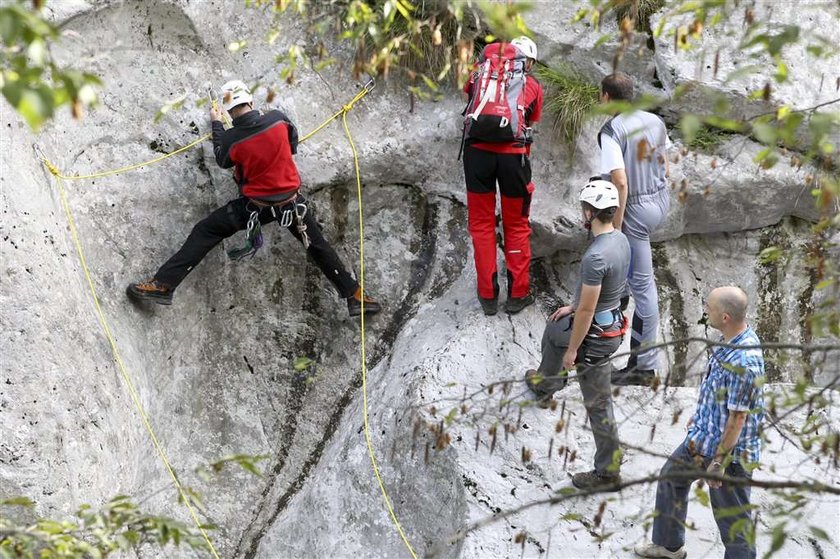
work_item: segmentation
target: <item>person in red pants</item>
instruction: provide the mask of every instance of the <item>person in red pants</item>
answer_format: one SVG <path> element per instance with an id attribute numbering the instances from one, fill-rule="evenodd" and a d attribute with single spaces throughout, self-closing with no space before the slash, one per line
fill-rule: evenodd
<path id="1" fill-rule="evenodd" d="M 529 271 L 531 257 L 529 211 L 534 188 L 531 178 L 530 155 L 530 126 L 541 118 L 543 90 L 539 82 L 529 75 L 537 59 L 536 45 L 528 37 L 520 37 L 508 43 L 496 43 L 486 46 L 474 72 L 464 89 L 470 100 L 467 106 L 463 158 L 468 210 L 468 229 L 473 242 L 479 303 L 487 316 L 497 314 L 499 286 L 497 277 L 496 226 L 496 184 L 501 196 L 501 213 L 504 237 L 504 253 L 507 272 L 507 298 L 504 311 L 513 315 L 535 302 L 530 288 Z M 508 75 L 506 80 L 497 79 L 497 75 Z"/>

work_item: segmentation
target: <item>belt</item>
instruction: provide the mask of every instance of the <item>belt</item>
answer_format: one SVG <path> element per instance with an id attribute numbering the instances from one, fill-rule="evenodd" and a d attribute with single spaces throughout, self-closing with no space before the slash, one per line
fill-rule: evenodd
<path id="1" fill-rule="evenodd" d="M 265 200 L 253 198 L 248 198 L 248 203 L 261 210 L 270 207 L 282 207 L 287 205 L 296 200 L 298 196 L 298 192 L 296 191 L 287 197 L 280 200 Z"/>

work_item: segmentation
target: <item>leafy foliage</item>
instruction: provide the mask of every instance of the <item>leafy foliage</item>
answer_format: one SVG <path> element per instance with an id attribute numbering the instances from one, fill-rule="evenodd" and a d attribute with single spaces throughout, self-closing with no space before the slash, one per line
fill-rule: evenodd
<path id="1" fill-rule="evenodd" d="M 509 39 L 528 32 L 521 13 L 528 7 L 524 4 L 480 2 L 471 0 L 456 1 L 432 0 L 415 3 L 404 0 L 331 0 L 326 2 L 310 3 L 303 0 L 248 0 L 248 4 L 255 8 L 270 9 L 277 16 L 287 13 L 297 14 L 308 22 L 311 34 L 317 38 L 314 48 L 306 50 L 296 45 L 291 46 L 289 52 L 278 56 L 277 61 L 283 66 L 279 77 L 288 82 L 293 81 L 301 62 L 320 67 L 333 62 L 321 37 L 332 35 L 351 44 L 354 50 L 352 72 L 355 77 L 363 74 L 387 76 L 396 71 L 405 78 L 412 93 L 424 96 L 437 92 L 441 84 L 450 78 L 460 85 L 466 82 L 473 61 L 474 44 L 501 38 Z M 277 25 L 270 35 L 271 41 L 280 35 L 279 16 Z"/>
<path id="2" fill-rule="evenodd" d="M 619 24 L 625 19 L 629 19 L 633 24 L 635 28 L 647 33 L 651 33 L 651 28 L 650 19 L 652 15 L 663 8 L 665 4 L 665 0 L 614 0 L 612 6 Z"/>
<path id="3" fill-rule="evenodd" d="M 5 98 L 23 117 L 32 129 L 37 130 L 44 122 L 52 117 L 57 109 L 65 105 L 70 105 L 74 117 L 81 117 L 84 107 L 92 105 L 97 101 L 96 87 L 102 84 L 95 75 L 57 64 L 51 55 L 50 46 L 60 40 L 60 32 L 56 26 L 44 19 L 41 13 L 41 2 L 35 1 L 31 10 L 20 0 L 16 0 L 0 8 L 0 39 L 2 43 L 0 50 L 0 91 Z"/>
<path id="4" fill-rule="evenodd" d="M 186 546 L 193 549 L 206 549 L 206 543 L 201 534 L 192 527 L 170 518 L 150 515 L 142 511 L 126 496 L 117 496 L 110 500 L 98 510 L 83 504 L 70 520 L 39 519 L 27 526 L 19 526 L 4 516 L 3 509 L 14 506 L 31 508 L 35 505 L 32 501 L 22 498 L 0 501 L 0 557 L 5 559 L 54 558 L 76 558 L 80 557 L 105 558 L 118 552 L 131 550 L 142 544 L 151 544 L 161 548 Z"/>

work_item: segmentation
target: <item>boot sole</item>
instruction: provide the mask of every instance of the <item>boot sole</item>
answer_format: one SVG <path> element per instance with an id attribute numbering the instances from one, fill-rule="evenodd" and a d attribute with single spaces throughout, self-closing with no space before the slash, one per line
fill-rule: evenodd
<path id="1" fill-rule="evenodd" d="M 522 311 L 531 306 L 534 304 L 534 300 L 529 303 L 521 307 L 515 308 L 511 308 L 505 307 L 505 312 L 510 315 L 517 314 Z"/>
<path id="2" fill-rule="evenodd" d="M 657 376 L 646 376 L 623 375 L 611 377 L 611 384 L 614 386 L 637 386 L 650 387 L 654 382 Z"/>
<path id="3" fill-rule="evenodd" d="M 172 306 L 172 295 L 164 296 L 138 292 L 133 290 L 132 290 L 130 286 L 126 289 L 127 296 L 132 300 L 136 302 L 153 302 L 161 305 L 168 306 Z"/>
<path id="4" fill-rule="evenodd" d="M 607 483 L 600 484 L 588 486 L 579 486 L 574 483 L 574 479 L 572 476 L 572 484 L 575 488 L 583 490 L 596 489 L 602 490 L 606 492 L 616 492 L 621 489 L 617 486 L 621 483 L 621 479 Z"/>
<path id="5" fill-rule="evenodd" d="M 381 307 L 373 308 L 366 306 L 365 309 L 365 316 L 378 314 L 382 310 Z M 350 317 L 357 317 L 361 315 L 361 308 L 354 310 L 348 311 Z"/>

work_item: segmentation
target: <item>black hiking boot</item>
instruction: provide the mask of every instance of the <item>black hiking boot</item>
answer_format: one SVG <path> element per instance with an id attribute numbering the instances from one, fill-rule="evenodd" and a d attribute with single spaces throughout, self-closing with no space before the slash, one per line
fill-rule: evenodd
<path id="1" fill-rule="evenodd" d="M 619 491 L 618 485 L 622 482 L 619 474 L 600 474 L 593 470 L 591 471 L 574 474 L 572 477 L 572 483 L 576 488 L 584 490 L 591 489 L 602 489 L 608 491 Z"/>
<path id="2" fill-rule="evenodd" d="M 483 311 L 486 316 L 492 316 L 497 314 L 498 310 L 498 300 L 495 298 L 490 299 L 488 298 L 484 298 L 479 296 L 478 298 Z"/>
<path id="3" fill-rule="evenodd" d="M 518 313 L 535 302 L 535 298 L 531 292 L 520 298 L 510 297 L 505 301 L 505 312 L 508 314 L 514 314 Z"/>
<path id="4" fill-rule="evenodd" d="M 357 288 L 356 292 L 351 296 L 347 298 L 347 301 L 349 316 L 354 317 L 361 315 L 362 311 L 361 288 Z M 381 311 L 382 307 L 380 303 L 365 294 L 364 301 L 364 311 L 365 315 L 372 315 Z"/>
<path id="5" fill-rule="evenodd" d="M 137 302 L 148 301 L 163 305 L 171 305 L 175 290 L 153 278 L 145 282 L 132 283 L 128 285 L 126 292 L 127 296 L 132 300 Z"/>
<path id="6" fill-rule="evenodd" d="M 641 369 L 637 369 L 634 367 L 626 367 L 619 370 L 613 370 L 611 374 L 611 384 L 617 386 L 628 386 L 632 385 L 643 386 L 652 386 L 656 378 L 656 374 L 655 370 Z"/>

